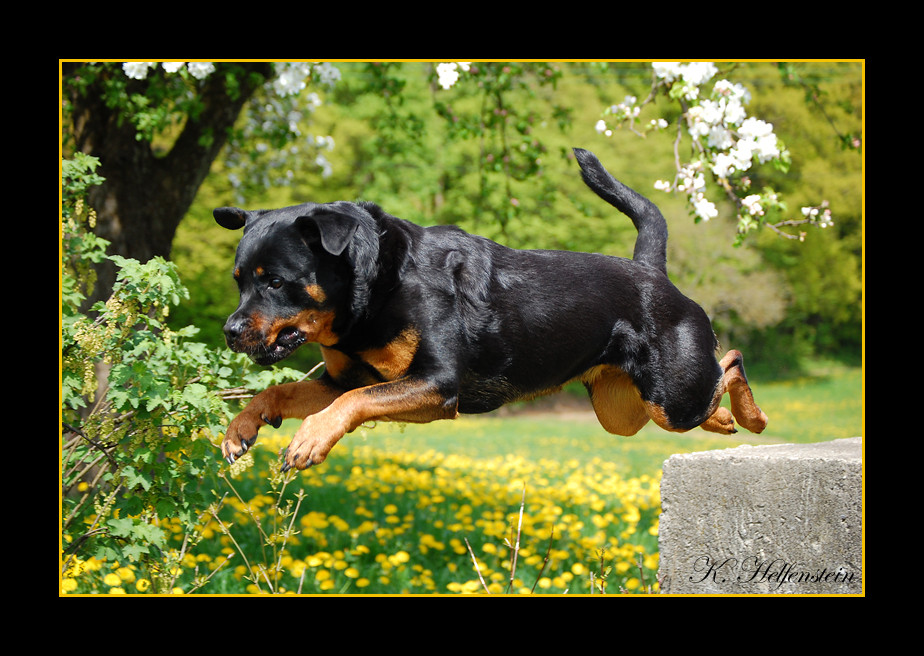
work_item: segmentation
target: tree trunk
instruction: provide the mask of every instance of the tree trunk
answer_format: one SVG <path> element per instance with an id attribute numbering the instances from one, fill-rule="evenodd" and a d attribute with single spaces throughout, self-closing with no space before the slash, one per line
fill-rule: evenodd
<path id="1" fill-rule="evenodd" d="M 217 64 L 214 72 L 200 84 L 198 95 L 204 109 L 195 117 L 188 117 L 180 134 L 167 154 L 156 153 L 150 142 L 137 138 L 134 125 L 105 103 L 106 82 L 110 75 L 124 75 L 119 69 L 104 70 L 85 84 L 73 83 L 84 65 L 64 63 L 62 69 L 66 98 L 71 104 L 73 149 L 100 158 L 99 174 L 106 179 L 102 185 L 92 188 L 88 201 L 97 213 L 96 234 L 112 243 L 108 252 L 144 262 L 155 256 L 169 257 L 176 228 L 188 210 L 198 189 L 220 151 L 243 106 L 273 71 L 271 63 Z M 115 280 L 115 267 L 108 261 L 98 268 L 96 289 L 89 302 L 108 298 Z M 133 80 L 125 91 L 142 93 L 148 82 Z M 232 74 L 236 83 L 232 90 L 225 80 Z"/>

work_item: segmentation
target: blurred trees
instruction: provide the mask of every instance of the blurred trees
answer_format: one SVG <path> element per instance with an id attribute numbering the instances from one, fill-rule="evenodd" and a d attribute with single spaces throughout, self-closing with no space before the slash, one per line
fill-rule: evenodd
<path id="1" fill-rule="evenodd" d="M 271 63 L 221 64 L 199 76 L 186 70 L 172 75 L 159 68 L 142 78 L 129 77 L 119 64 L 87 64 L 65 61 L 61 69 L 63 111 L 66 119 L 65 152 L 78 152 L 98 158 L 103 182 L 90 190 L 89 201 L 97 213 L 96 234 L 112 243 L 110 252 L 145 262 L 155 256 L 169 256 L 175 231 L 224 144 L 245 103 L 272 72 Z M 106 259 L 99 265 L 97 295 L 90 299 L 107 298 L 115 279 L 115 267 Z"/>

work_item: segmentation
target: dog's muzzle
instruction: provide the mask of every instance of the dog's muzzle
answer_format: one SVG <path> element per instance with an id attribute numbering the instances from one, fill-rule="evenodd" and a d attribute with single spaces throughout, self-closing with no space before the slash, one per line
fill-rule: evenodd
<path id="1" fill-rule="evenodd" d="M 300 346 L 306 342 L 306 336 L 295 326 L 284 327 L 273 336 L 267 336 L 253 325 L 253 321 L 246 317 L 232 315 L 225 324 L 224 331 L 227 345 L 233 351 L 246 354 L 256 363 L 262 365 L 269 365 L 284 359 Z"/>

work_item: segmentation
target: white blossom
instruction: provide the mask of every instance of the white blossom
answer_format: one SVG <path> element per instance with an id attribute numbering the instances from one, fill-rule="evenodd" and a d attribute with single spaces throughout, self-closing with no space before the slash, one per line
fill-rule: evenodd
<path id="1" fill-rule="evenodd" d="M 744 121 L 738 131 L 744 137 L 751 137 L 755 139 L 772 134 L 773 125 L 762 120 L 751 117 Z"/>
<path id="2" fill-rule="evenodd" d="M 328 86 L 332 86 L 341 79 L 341 74 L 340 70 L 328 62 L 323 62 L 314 66 L 314 72 L 318 77 L 319 82 Z"/>
<path id="3" fill-rule="evenodd" d="M 311 67 L 309 63 L 295 62 L 288 62 L 286 63 L 277 63 L 275 67 L 277 74 L 272 84 L 275 92 L 280 96 L 284 97 L 297 94 L 307 86 L 307 80 L 311 72 Z"/>
<path id="4" fill-rule="evenodd" d="M 746 115 L 743 103 L 738 99 L 728 99 L 725 103 L 724 115 L 726 124 L 733 125 L 738 125 L 745 119 Z"/>
<path id="5" fill-rule="evenodd" d="M 123 71 L 129 78 L 138 80 L 145 79 L 150 69 L 156 66 L 156 62 L 125 62 L 122 66 Z"/>
<path id="6" fill-rule="evenodd" d="M 665 180 L 656 180 L 654 184 L 654 188 L 660 191 L 669 192 L 671 189 L 671 183 Z"/>
<path id="7" fill-rule="evenodd" d="M 720 179 L 726 179 L 736 170 L 734 158 L 729 153 L 721 152 L 716 155 L 713 161 L 712 171 L 715 176 Z"/>
<path id="8" fill-rule="evenodd" d="M 326 178 L 332 176 L 332 166 L 325 156 L 322 154 L 318 154 L 315 159 L 315 163 L 321 170 L 322 177 Z"/>
<path id="9" fill-rule="evenodd" d="M 711 147 L 720 150 L 724 150 L 732 146 L 734 142 L 732 134 L 729 130 L 721 126 L 715 126 L 709 130 L 707 137 L 707 144 Z"/>
<path id="10" fill-rule="evenodd" d="M 653 62 L 652 67 L 657 77 L 666 81 L 671 82 L 677 78 L 680 74 L 681 66 L 678 62 Z"/>
<path id="11" fill-rule="evenodd" d="M 438 78 L 438 82 L 443 89 L 449 89 L 457 82 L 460 75 L 459 69 L 467 72 L 470 66 L 470 62 L 451 62 L 447 63 L 439 63 L 436 68 Z"/>
<path id="12" fill-rule="evenodd" d="M 692 199 L 695 213 L 702 219 L 706 221 L 717 216 L 718 212 L 714 204 L 703 195 L 699 194 Z"/>
<path id="13" fill-rule="evenodd" d="M 322 136 L 318 135 L 310 139 L 313 141 L 313 145 L 318 148 L 330 151 L 334 150 L 335 144 L 334 140 L 332 136 Z"/>
<path id="14" fill-rule="evenodd" d="M 757 194 L 752 194 L 742 199 L 742 203 L 752 216 L 762 215 L 763 211 L 760 201 L 761 201 L 761 196 Z"/>
<path id="15" fill-rule="evenodd" d="M 714 86 L 714 94 L 727 97 L 731 100 L 736 100 L 738 103 L 745 104 L 749 103 L 751 98 L 749 90 L 741 84 L 733 83 L 723 79 L 716 82 Z"/>
<path id="16" fill-rule="evenodd" d="M 215 65 L 211 62 L 187 62 L 187 69 L 192 76 L 197 79 L 200 80 L 204 79 L 210 75 L 215 71 Z"/>

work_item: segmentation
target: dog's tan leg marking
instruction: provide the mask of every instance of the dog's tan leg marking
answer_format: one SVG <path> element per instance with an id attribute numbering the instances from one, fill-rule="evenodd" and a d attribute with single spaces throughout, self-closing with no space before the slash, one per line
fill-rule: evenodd
<path id="1" fill-rule="evenodd" d="M 736 350 L 730 350 L 719 363 L 725 372 L 723 376 L 722 383 L 729 394 L 731 405 L 731 412 L 739 424 L 753 433 L 760 433 L 765 429 L 768 423 L 768 417 L 758 406 L 755 401 L 744 371 L 742 354 Z"/>
<path id="2" fill-rule="evenodd" d="M 628 375 L 617 367 L 606 365 L 591 368 L 581 379 L 589 390 L 594 410 L 602 427 L 610 433 L 626 436 L 634 435 L 648 422 L 649 417 L 638 390 Z"/>
<path id="3" fill-rule="evenodd" d="M 306 417 L 286 451 L 284 469 L 294 467 L 301 469 L 323 462 L 334 445 L 345 435 L 364 423 L 374 420 L 425 423 L 440 419 L 452 419 L 458 415 L 456 404 L 448 401 L 428 381 L 412 378 L 405 378 L 360 388 L 343 393 L 325 408 Z"/>
<path id="4" fill-rule="evenodd" d="M 629 436 L 638 432 L 650 419 L 663 429 L 672 432 L 684 432 L 688 429 L 674 427 L 663 408 L 655 403 L 642 401 L 638 390 L 628 375 L 617 367 L 602 365 L 591 369 L 583 375 L 582 380 L 590 391 L 593 406 L 599 422 L 610 433 Z M 707 419 L 699 425 L 705 430 L 722 434 L 736 433 L 735 420 L 750 432 L 759 433 L 765 429 L 768 419 L 755 402 L 743 368 L 743 357 L 739 351 L 733 350 L 727 353 L 719 363 L 723 373 L 716 386 Z M 731 411 L 719 405 L 726 391 L 730 397 Z"/>
<path id="5" fill-rule="evenodd" d="M 713 406 L 714 411 L 701 426 L 704 430 L 718 433 L 729 434 L 736 432 L 732 416 L 741 426 L 754 433 L 760 433 L 767 427 L 768 416 L 757 406 L 744 371 L 742 354 L 736 350 L 730 350 L 719 363 L 724 372 L 717 386 Z M 730 396 L 731 411 L 718 405 L 726 391 Z"/>
<path id="6" fill-rule="evenodd" d="M 732 414 L 727 408 L 720 406 L 699 426 L 704 430 L 727 435 L 737 433 Z"/>

